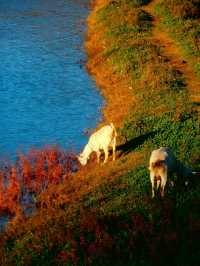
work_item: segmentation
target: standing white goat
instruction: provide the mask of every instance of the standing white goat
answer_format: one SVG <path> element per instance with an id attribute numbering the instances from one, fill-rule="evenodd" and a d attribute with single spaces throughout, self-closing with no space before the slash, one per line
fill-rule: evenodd
<path id="1" fill-rule="evenodd" d="M 156 182 L 157 190 L 161 185 L 161 196 L 164 197 L 164 191 L 167 180 L 167 177 L 169 174 L 176 173 L 178 177 L 182 177 L 184 178 L 189 177 L 194 174 L 196 173 L 191 171 L 191 169 L 185 166 L 179 161 L 175 158 L 170 148 L 166 147 L 162 147 L 158 149 L 153 151 L 152 152 L 150 158 L 149 166 L 150 174 L 150 178 L 152 186 L 152 199 L 155 195 L 154 189 L 154 185 Z"/>
<path id="2" fill-rule="evenodd" d="M 83 165 L 86 165 L 91 153 L 94 151 L 97 155 L 97 161 L 99 164 L 100 160 L 101 150 L 103 150 L 105 155 L 104 163 L 106 163 L 108 158 L 108 154 L 109 148 L 111 145 L 113 152 L 113 160 L 115 160 L 116 142 L 117 133 L 113 123 L 110 123 L 110 124 L 103 127 L 96 132 L 91 135 L 88 142 L 85 147 L 83 151 L 78 157 L 79 162 Z"/>

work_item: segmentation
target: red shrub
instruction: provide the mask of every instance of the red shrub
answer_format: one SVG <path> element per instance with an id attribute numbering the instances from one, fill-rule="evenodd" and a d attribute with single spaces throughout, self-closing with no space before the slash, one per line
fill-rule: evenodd
<path id="1" fill-rule="evenodd" d="M 32 150 L 26 155 L 20 154 L 15 164 L 16 165 L 9 165 L 1 168 L 0 175 L 0 213 L 7 212 L 13 214 L 33 203 L 33 197 L 37 196 L 47 188 L 51 184 L 58 184 L 63 182 L 63 175 L 70 173 L 75 170 L 76 164 L 76 160 L 74 155 L 70 153 L 66 153 L 56 147 L 49 147 L 42 150 Z"/>

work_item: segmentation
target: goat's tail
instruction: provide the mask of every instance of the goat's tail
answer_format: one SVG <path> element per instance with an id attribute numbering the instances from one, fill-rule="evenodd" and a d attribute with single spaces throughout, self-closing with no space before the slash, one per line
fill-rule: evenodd
<path id="1" fill-rule="evenodd" d="M 159 160 L 155 162 L 152 162 L 150 166 L 152 169 L 159 168 L 165 168 L 165 164 L 163 160 Z"/>
<path id="2" fill-rule="evenodd" d="M 192 175 L 199 176 L 200 176 L 200 172 L 192 171 Z"/>

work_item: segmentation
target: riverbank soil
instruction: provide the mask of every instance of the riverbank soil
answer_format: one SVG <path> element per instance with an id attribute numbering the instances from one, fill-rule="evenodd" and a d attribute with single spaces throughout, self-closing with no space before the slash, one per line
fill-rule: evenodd
<path id="1" fill-rule="evenodd" d="M 88 31 L 86 44 L 86 48 L 88 55 L 89 60 L 87 64 L 88 71 L 89 71 L 95 80 L 101 92 L 105 99 L 105 104 L 102 109 L 103 114 L 103 118 L 107 123 L 112 122 L 118 127 L 122 126 L 125 118 L 129 115 L 130 109 L 133 105 L 135 100 L 131 87 L 125 76 L 121 77 L 115 73 L 111 65 L 110 66 L 102 52 L 105 50 L 106 43 L 102 37 L 104 30 L 103 28 L 98 28 L 98 33 L 95 25 L 95 18 L 93 12 L 88 19 Z"/>

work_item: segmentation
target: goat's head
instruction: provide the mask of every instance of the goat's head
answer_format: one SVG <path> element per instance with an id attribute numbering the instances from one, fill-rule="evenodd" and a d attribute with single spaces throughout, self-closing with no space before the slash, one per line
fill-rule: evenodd
<path id="1" fill-rule="evenodd" d="M 78 157 L 77 155 L 77 157 L 81 165 L 85 166 L 87 163 L 88 158 L 81 153 Z"/>

